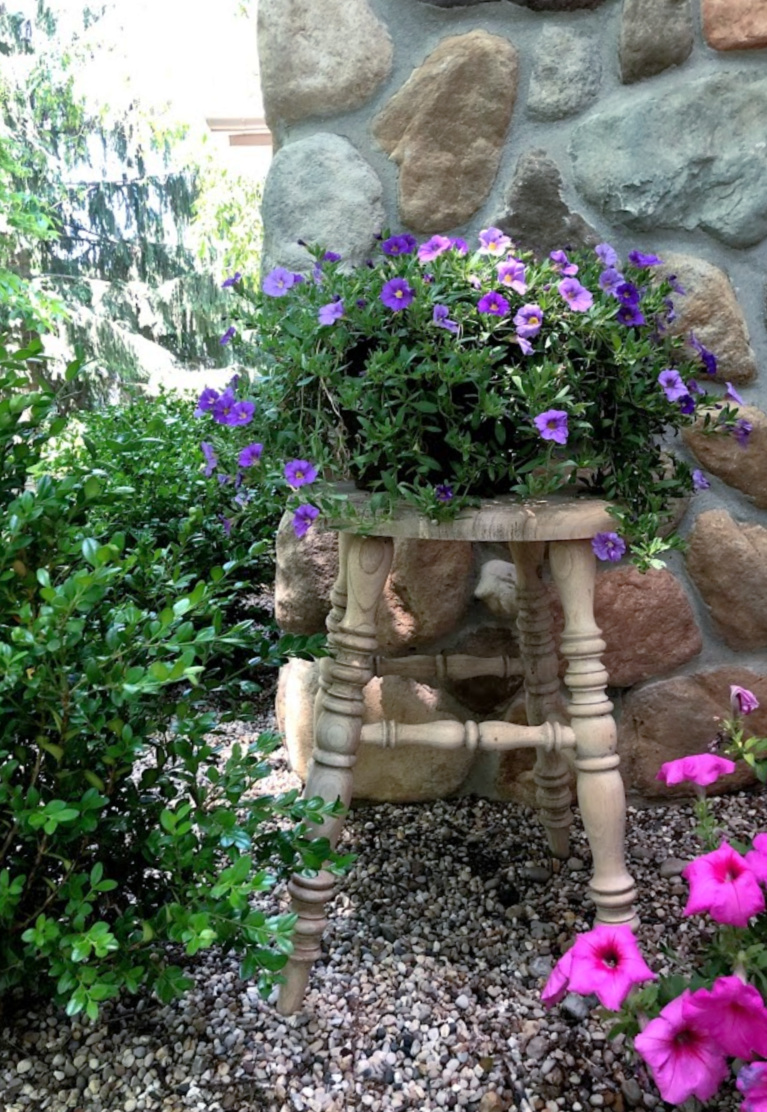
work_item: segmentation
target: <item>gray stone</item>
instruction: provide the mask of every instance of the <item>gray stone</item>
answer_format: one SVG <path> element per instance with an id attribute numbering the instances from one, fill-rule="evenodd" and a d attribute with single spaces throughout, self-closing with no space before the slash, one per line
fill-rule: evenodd
<path id="1" fill-rule="evenodd" d="M 399 167 L 399 205 L 401 221 L 418 232 L 442 232 L 466 222 L 485 202 L 495 179 L 516 97 L 518 74 L 518 51 L 507 39 L 479 30 L 443 39 L 373 121 L 373 135 Z"/>
<path id="2" fill-rule="evenodd" d="M 624 0 L 619 44 L 621 73 L 621 80 L 627 84 L 655 75 L 672 66 L 682 64 L 691 53 L 693 44 L 693 26 L 690 0 Z"/>
<path id="3" fill-rule="evenodd" d="M 562 195 L 563 181 L 557 166 L 543 150 L 531 150 L 519 158 L 511 185 L 506 198 L 506 212 L 497 221 L 498 226 L 521 246 L 543 255 L 553 250 L 565 247 L 593 246 L 600 242 L 600 236 L 581 216 L 571 211 Z"/>
<path id="4" fill-rule="evenodd" d="M 642 1091 L 637 1081 L 633 1078 L 629 1078 L 622 1082 L 621 1087 L 621 1091 L 627 1102 L 631 1107 L 636 1107 L 642 1104 Z"/>
<path id="5" fill-rule="evenodd" d="M 338 253 L 352 264 L 362 263 L 374 249 L 374 237 L 386 224 L 386 216 L 382 202 L 382 187 L 379 178 L 347 139 L 323 131 L 288 145 L 277 152 L 271 164 L 264 188 L 261 213 L 264 227 L 263 267 L 265 272 L 278 264 L 294 270 L 308 270 L 312 262 L 308 253 L 298 242 L 318 243 Z"/>
<path id="6" fill-rule="evenodd" d="M 601 61 L 598 48 L 593 38 L 562 27 L 547 25 L 542 31 L 535 53 L 527 103 L 528 115 L 534 120 L 549 121 L 577 114 L 597 97 L 601 78 Z"/>
<path id="7" fill-rule="evenodd" d="M 571 11 L 585 9 L 595 9 L 605 0 L 510 0 L 518 6 L 526 7 L 534 11 L 545 12 Z M 470 7 L 482 3 L 492 2 L 490 0 L 421 0 L 422 3 L 426 3 L 432 6 L 443 8 Z"/>
<path id="8" fill-rule="evenodd" d="M 388 31 L 373 13 L 367 0 L 323 0 L 322 5 L 313 0 L 261 0 L 258 11 L 258 40 L 261 84 L 266 118 L 270 128 L 312 116 L 324 116 L 353 109 L 364 103 L 392 71 L 393 46 Z"/>
<path id="9" fill-rule="evenodd" d="M 591 998 L 582 996 L 574 993 L 568 993 L 562 1002 L 561 1006 L 561 1010 L 573 1019 L 580 1021 L 585 1020 L 591 1009 L 589 1002 Z"/>
<path id="10" fill-rule="evenodd" d="M 653 236 L 654 241 L 661 227 L 685 232 L 700 229 L 733 247 L 750 247 L 767 236 L 767 147 L 763 140 L 763 121 L 767 113 L 767 79 L 734 72 L 722 72 L 670 89 L 637 91 L 628 107 L 622 97 L 591 113 L 573 129 L 570 146 L 575 183 L 580 193 L 610 221 Z"/>
<path id="11" fill-rule="evenodd" d="M 660 864 L 659 871 L 660 878 L 668 879 L 680 877 L 689 862 L 680 858 L 673 857 L 669 857 Z"/>

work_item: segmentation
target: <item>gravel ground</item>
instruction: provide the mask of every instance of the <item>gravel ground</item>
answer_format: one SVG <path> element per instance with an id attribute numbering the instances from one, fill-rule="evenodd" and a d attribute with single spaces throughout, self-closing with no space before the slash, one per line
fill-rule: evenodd
<path id="1" fill-rule="evenodd" d="M 211 951 L 190 967 L 198 988 L 168 1007 L 149 999 L 128 998 L 105 1008 L 97 1024 L 83 1023 L 51 1008 L 30 1008 L 0 1031 L 0 1109 L 4 1112 L 150 1112 L 288 1112 L 466 1108 L 480 1112 L 576 1112 L 607 1107 L 615 1112 L 665 1107 L 651 1081 L 618 1039 L 610 1043 L 594 1001 L 572 996 L 548 1013 L 540 1006 L 539 992 L 550 969 L 574 933 L 591 925 L 582 893 L 589 869 L 586 841 L 576 816 L 570 861 L 552 863 L 533 813 L 522 808 L 468 798 L 435 804 L 359 806 L 347 821 L 343 845 L 360 856 L 332 906 L 323 960 L 316 964 L 303 1012 L 287 1020 L 237 976 L 237 963 Z M 667 967 L 667 952 L 687 961 L 700 941 L 700 922 L 681 919 L 687 887 L 667 860 L 697 853 L 689 807 L 629 811 L 629 854 L 640 889 L 641 941 L 644 955 L 659 973 Z M 763 793 L 740 793 L 714 802 L 716 811 L 730 835 L 744 839 L 767 826 L 767 799 Z M 273 755 L 274 771 L 263 790 L 281 790 L 296 783 L 281 754 Z M 740 1102 L 730 1083 L 708 1107 L 733 1112 Z"/>

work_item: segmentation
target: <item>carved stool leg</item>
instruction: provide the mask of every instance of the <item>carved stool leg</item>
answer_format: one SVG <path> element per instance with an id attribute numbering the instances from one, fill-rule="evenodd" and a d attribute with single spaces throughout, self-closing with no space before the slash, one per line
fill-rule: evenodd
<path id="1" fill-rule="evenodd" d="M 320 688 L 315 709 L 314 748 L 305 791 L 306 797 L 320 796 L 327 801 L 341 800 L 347 808 L 352 797 L 353 769 L 359 744 L 363 710 L 363 688 L 373 675 L 373 657 L 376 650 L 375 611 L 391 564 L 393 543 L 389 538 L 362 537 L 341 533 L 339 538 L 340 568 L 332 598 L 333 608 L 327 622 L 330 656 L 322 660 Z M 298 916 L 294 937 L 294 951 L 287 964 L 277 1006 L 280 1014 L 291 1014 L 299 1008 L 306 989 L 311 966 L 320 953 L 320 941 L 326 922 L 324 908 L 334 891 L 334 878 L 328 870 L 309 879 L 295 873 L 289 885 L 292 909 Z M 311 832 L 317 837 L 327 837 L 334 847 L 342 830 L 343 818 L 328 819 Z M 345 614 L 339 617 L 345 604 Z"/>
<path id="2" fill-rule="evenodd" d="M 623 782 L 620 774 L 615 721 L 612 715 L 613 706 L 605 694 L 608 676 L 601 659 L 605 646 L 594 618 L 595 559 L 589 540 L 551 542 L 549 554 L 551 570 L 561 598 L 565 617 L 561 646 L 568 663 L 565 679 L 570 695 L 568 710 L 576 737 L 577 791 L 584 827 L 591 847 L 594 869 L 589 891 L 597 907 L 596 921 L 608 923 L 636 922 L 634 903 L 637 891 L 625 864 L 624 845 L 626 808 Z"/>
<path id="3" fill-rule="evenodd" d="M 518 626 L 525 677 L 527 719 L 530 726 L 540 725 L 555 714 L 559 689 L 558 662 L 546 589 L 542 580 L 544 544 L 539 542 L 509 543 L 517 574 Z M 565 859 L 569 856 L 569 827 L 572 821 L 570 786 L 570 767 L 562 753 L 538 748 L 534 776 L 541 821 L 546 830 L 549 846 L 554 856 Z"/>

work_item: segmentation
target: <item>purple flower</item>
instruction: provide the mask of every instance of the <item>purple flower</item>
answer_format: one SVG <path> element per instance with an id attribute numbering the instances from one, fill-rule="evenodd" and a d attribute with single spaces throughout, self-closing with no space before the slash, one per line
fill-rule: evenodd
<path id="1" fill-rule="evenodd" d="M 451 501 L 453 497 L 453 491 L 451 486 L 447 484 L 438 484 L 435 488 L 435 495 L 438 501 L 443 503 L 447 503 Z"/>
<path id="2" fill-rule="evenodd" d="M 614 268 L 618 261 L 618 255 L 612 246 L 607 243 L 603 243 L 596 246 L 595 253 L 606 268 Z"/>
<path id="3" fill-rule="evenodd" d="M 692 396 L 688 393 L 687 393 L 678 399 L 680 411 L 684 414 L 688 415 L 694 413 L 695 409 L 695 402 Z"/>
<path id="4" fill-rule="evenodd" d="M 543 312 L 539 305 L 533 304 L 526 304 L 519 309 L 513 319 L 518 336 L 528 339 L 538 334 L 541 330 L 543 318 Z"/>
<path id="5" fill-rule="evenodd" d="M 318 472 L 316 467 L 308 461 L 296 459 L 285 464 L 284 475 L 289 485 L 295 489 L 313 482 L 317 477 Z"/>
<path id="6" fill-rule="evenodd" d="M 620 560 L 626 551 L 626 543 L 619 535 L 613 532 L 602 532 L 595 535 L 591 542 L 592 549 L 599 560 L 616 562 Z"/>
<path id="7" fill-rule="evenodd" d="M 410 305 L 414 298 L 415 292 L 405 279 L 399 278 L 394 278 L 385 283 L 379 296 L 384 305 L 393 311 L 401 311 Z"/>
<path id="8" fill-rule="evenodd" d="M 367 300 L 363 298 L 358 298 L 356 301 L 356 306 L 361 309 L 367 305 Z"/>
<path id="9" fill-rule="evenodd" d="M 495 291 L 491 291 L 483 296 L 479 301 L 477 305 L 477 310 L 481 313 L 502 316 L 506 315 L 509 310 L 509 303 L 501 294 Z"/>
<path id="10" fill-rule="evenodd" d="M 194 415 L 200 417 L 203 413 L 212 411 L 216 402 L 219 400 L 220 392 L 212 388 L 205 388 L 200 395 Z"/>
<path id="11" fill-rule="evenodd" d="M 217 478 L 218 483 L 222 486 L 226 485 L 235 481 L 234 477 L 223 473 L 218 473 Z"/>
<path id="12" fill-rule="evenodd" d="M 554 264 L 554 269 L 566 276 L 573 276 L 578 273 L 579 267 L 575 264 L 571 263 L 563 250 L 557 250 L 550 253 L 549 257 Z"/>
<path id="13" fill-rule="evenodd" d="M 645 324 L 646 320 L 643 314 L 637 306 L 621 305 L 615 315 L 616 320 L 627 326 L 640 326 Z"/>
<path id="14" fill-rule="evenodd" d="M 572 277 L 568 277 L 559 282 L 557 289 L 560 295 L 573 311 L 584 312 L 591 308 L 593 304 L 593 297 L 590 291 L 583 286 L 578 280 Z"/>
<path id="15" fill-rule="evenodd" d="M 318 311 L 318 320 L 321 325 L 332 325 L 344 316 L 344 305 L 341 299 L 322 305 Z"/>
<path id="16" fill-rule="evenodd" d="M 221 288 L 229 288 L 234 286 L 241 281 L 242 275 L 238 270 L 234 275 L 227 277 L 221 284 Z"/>
<path id="17" fill-rule="evenodd" d="M 746 448 L 749 438 L 753 430 L 753 425 L 744 418 L 740 418 L 736 421 L 735 426 L 732 430 L 732 434 L 741 447 Z"/>
<path id="18" fill-rule="evenodd" d="M 421 262 L 427 262 L 432 261 L 440 255 L 451 248 L 453 242 L 447 237 L 439 235 L 435 235 L 421 245 L 418 250 L 418 260 Z"/>
<path id="19" fill-rule="evenodd" d="M 256 442 L 249 444 L 241 450 L 238 456 L 238 465 L 242 468 L 249 468 L 259 462 L 263 451 L 263 444 Z"/>
<path id="20" fill-rule="evenodd" d="M 688 388 L 682 379 L 678 371 L 673 368 L 669 368 L 658 374 L 658 382 L 662 387 L 666 396 L 669 401 L 677 401 L 689 394 Z"/>
<path id="21" fill-rule="evenodd" d="M 528 355 L 533 352 L 533 347 L 529 340 L 522 336 L 517 334 L 515 338 L 523 354 Z"/>
<path id="22" fill-rule="evenodd" d="M 494 227 L 490 227 L 481 231 L 479 235 L 480 249 L 480 253 L 498 256 L 503 255 L 511 245 L 511 239 L 500 231 L 500 229 Z"/>
<path id="23" fill-rule="evenodd" d="M 564 411 L 552 409 L 534 417 L 534 422 L 538 431 L 543 439 L 550 440 L 562 445 L 566 444 L 568 437 L 568 414 Z"/>
<path id="24" fill-rule="evenodd" d="M 521 294 L 525 293 L 527 288 L 526 281 L 526 272 L 524 264 L 520 261 L 516 259 L 510 259 L 499 264 L 496 269 L 499 282 Z"/>
<path id="25" fill-rule="evenodd" d="M 711 485 L 709 480 L 703 471 L 699 469 L 695 469 L 692 473 L 693 486 L 695 490 L 702 490 L 709 489 Z"/>
<path id="26" fill-rule="evenodd" d="M 468 245 L 464 239 L 459 237 L 457 238 L 451 238 L 451 248 L 460 256 L 464 256 L 468 254 Z"/>
<path id="27" fill-rule="evenodd" d="M 672 290 L 680 295 L 684 296 L 686 292 L 685 290 L 678 281 L 676 275 L 668 275 L 667 280 Z"/>
<path id="28" fill-rule="evenodd" d="M 342 256 L 336 252 L 330 251 L 326 251 L 322 257 L 322 261 L 324 261 L 332 263 L 341 261 Z"/>
<path id="29" fill-rule="evenodd" d="M 218 465 L 218 459 L 215 451 L 212 445 L 208 442 L 201 442 L 201 450 L 206 461 L 206 466 L 204 472 L 205 477 L 210 477 Z"/>
<path id="30" fill-rule="evenodd" d="M 221 336 L 219 341 L 220 345 L 224 346 L 228 345 L 236 334 L 236 329 L 234 326 L 230 326 L 222 336 Z"/>
<path id="31" fill-rule="evenodd" d="M 454 334 L 459 333 L 459 326 L 456 322 L 449 319 L 449 308 L 444 305 L 438 304 L 434 306 L 433 315 L 433 323 L 439 327 L 443 328 Z"/>
<path id="32" fill-rule="evenodd" d="M 312 524 L 319 515 L 319 510 L 314 506 L 310 504 L 305 504 L 299 506 L 294 513 L 292 523 L 295 535 L 299 538 L 303 538 L 308 531 Z"/>
<path id="33" fill-rule="evenodd" d="M 416 243 L 414 237 L 407 235 L 397 235 L 389 238 L 382 243 L 381 248 L 384 254 L 391 256 L 399 256 L 409 254 L 415 249 Z"/>
<path id="34" fill-rule="evenodd" d="M 759 708 L 759 701 L 753 692 L 739 685 L 730 685 L 730 700 L 733 713 L 737 715 L 748 715 Z M 764 838 L 764 835 L 759 835 L 755 841 L 755 845 L 759 838 Z"/>
<path id="35" fill-rule="evenodd" d="M 285 296 L 296 282 L 296 275 L 282 267 L 275 267 L 265 278 L 262 285 L 263 292 L 269 296 L 278 297 Z"/>
<path id="36" fill-rule="evenodd" d="M 706 390 L 700 386 L 698 382 L 693 377 L 687 382 L 687 387 L 690 393 L 702 396 L 706 396 Z"/>
<path id="37" fill-rule="evenodd" d="M 223 527 L 226 536 L 229 537 L 231 533 L 232 527 L 232 521 L 228 518 L 223 515 L 218 515 L 218 519 L 221 523 Z"/>
<path id="38" fill-rule="evenodd" d="M 717 361 L 716 356 L 703 345 L 691 331 L 689 338 L 689 343 L 698 353 L 708 373 L 714 375 L 717 370 Z"/>
<path id="39" fill-rule="evenodd" d="M 726 382 L 726 391 L 724 397 L 727 401 L 731 400 L 742 406 L 746 404 L 745 402 L 738 392 L 730 382 Z"/>
<path id="40" fill-rule="evenodd" d="M 213 406 L 212 413 L 214 419 L 217 423 L 234 427 L 248 424 L 252 419 L 255 409 L 254 403 L 249 401 L 237 401 L 231 390 L 227 389 L 218 399 Z"/>
<path id="41" fill-rule="evenodd" d="M 640 293 L 637 287 L 632 283 L 624 281 L 616 286 L 613 292 L 616 297 L 622 305 L 633 307 L 638 306 L 640 299 Z"/>
<path id="42" fill-rule="evenodd" d="M 628 253 L 628 261 L 637 268 L 646 268 L 662 264 L 663 260 L 652 254 L 645 254 L 637 250 Z"/>
<path id="43" fill-rule="evenodd" d="M 598 281 L 601 288 L 606 292 L 614 295 L 617 289 L 624 281 L 624 275 L 613 267 L 609 267 L 600 274 Z"/>

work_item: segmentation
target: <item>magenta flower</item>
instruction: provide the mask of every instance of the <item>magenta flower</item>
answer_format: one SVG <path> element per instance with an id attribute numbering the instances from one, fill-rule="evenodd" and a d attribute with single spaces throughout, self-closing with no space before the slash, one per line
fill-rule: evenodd
<path id="1" fill-rule="evenodd" d="M 478 312 L 492 315 L 503 316 L 507 314 L 509 310 L 509 303 L 501 294 L 495 291 L 491 291 L 483 296 L 479 301 L 477 305 Z"/>
<path id="2" fill-rule="evenodd" d="M 605 561 L 618 562 L 626 552 L 626 541 L 615 532 L 602 532 L 595 535 L 591 541 L 591 547 L 598 559 Z"/>
<path id="3" fill-rule="evenodd" d="M 480 253 L 497 256 L 501 256 L 512 246 L 512 242 L 510 238 L 502 233 L 500 229 L 494 227 L 490 227 L 479 232 Z"/>
<path id="4" fill-rule="evenodd" d="M 572 968 L 573 952 L 571 947 L 559 960 L 554 967 L 541 994 L 541 1000 L 545 1007 L 549 1008 L 561 1002 L 569 990 L 569 980 Z"/>
<path id="5" fill-rule="evenodd" d="M 711 484 L 704 472 L 700 469 L 695 469 L 692 473 L 693 486 L 695 490 L 704 490 L 710 488 Z"/>
<path id="6" fill-rule="evenodd" d="M 767 884 L 767 834 L 762 833 L 755 836 L 753 840 L 753 848 L 746 853 L 744 859 L 749 868 L 753 871 L 758 880 L 763 884 Z"/>
<path id="7" fill-rule="evenodd" d="M 262 285 L 263 292 L 272 297 L 284 297 L 296 282 L 296 275 L 285 268 L 281 267 L 275 267 L 265 278 Z"/>
<path id="8" fill-rule="evenodd" d="M 638 250 L 634 250 L 628 253 L 628 261 L 637 268 L 646 268 L 658 265 L 662 265 L 663 260 L 652 254 L 645 254 Z"/>
<path id="9" fill-rule="evenodd" d="M 728 1066 L 722 1049 L 714 1039 L 710 1037 L 696 1019 L 685 1014 L 685 1006 L 692 994 L 687 989 L 683 994 L 670 1002 L 634 1039 L 635 1048 L 649 1066 L 663 1099 L 673 1104 L 680 1104 L 694 1095 L 704 1102 L 713 1096 L 728 1073 Z"/>
<path id="10" fill-rule="evenodd" d="M 568 277 L 559 282 L 557 289 L 560 295 L 573 311 L 584 312 L 591 308 L 593 304 L 593 296 L 576 278 Z"/>
<path id="11" fill-rule="evenodd" d="M 452 487 L 448 484 L 438 484 L 435 488 L 435 496 L 438 501 L 444 503 L 450 502 L 454 496 Z"/>
<path id="12" fill-rule="evenodd" d="M 739 977 L 732 975 L 717 978 L 710 990 L 703 988 L 692 994 L 683 1005 L 684 1014 L 695 1021 L 713 1039 L 720 1045 L 725 1054 L 747 1060 L 759 1055 L 763 1057 L 767 1055 L 767 1009 L 760 993 L 755 987 L 744 983 Z"/>
<path id="13" fill-rule="evenodd" d="M 534 423 L 541 437 L 546 440 L 551 440 L 562 445 L 566 444 L 568 437 L 568 414 L 564 411 L 552 409 L 534 417 Z"/>
<path id="14" fill-rule="evenodd" d="M 624 305 L 620 305 L 615 315 L 616 320 L 628 327 L 635 326 L 640 326 L 646 324 L 646 319 L 640 309 L 636 306 Z"/>
<path id="15" fill-rule="evenodd" d="M 217 399 L 212 408 L 212 416 L 217 423 L 232 427 L 247 425 L 252 420 L 255 409 L 254 403 L 249 401 L 238 401 L 232 391 L 228 388 Z"/>
<path id="16" fill-rule="evenodd" d="M 724 397 L 725 401 L 733 401 L 742 406 L 746 404 L 742 397 L 730 382 L 726 382 L 726 391 Z"/>
<path id="17" fill-rule="evenodd" d="M 734 762 L 726 758 L 710 753 L 702 753 L 689 756 L 664 763 L 654 777 L 670 786 L 685 782 L 689 782 L 702 786 L 713 784 L 721 775 L 735 773 L 736 767 Z"/>
<path id="18" fill-rule="evenodd" d="M 510 259 L 497 265 L 497 274 L 499 282 L 503 285 L 514 290 L 520 294 L 524 294 L 527 288 L 526 281 L 526 270 L 525 266 L 521 261 L 514 259 Z"/>
<path id="19" fill-rule="evenodd" d="M 735 1086 L 746 1098 L 741 1105 L 741 1112 L 764 1112 L 767 1107 L 767 1062 L 756 1062 L 740 1068 Z"/>
<path id="20" fill-rule="evenodd" d="M 318 311 L 318 320 L 321 325 L 332 325 L 344 316 L 344 305 L 341 299 L 322 305 Z"/>
<path id="21" fill-rule="evenodd" d="M 198 417 L 204 413 L 212 411 L 216 402 L 220 399 L 220 395 L 219 391 L 212 388 L 205 388 L 200 395 L 194 415 Z"/>
<path id="22" fill-rule="evenodd" d="M 430 262 L 452 247 L 452 241 L 447 237 L 439 235 L 435 235 L 421 245 L 418 250 L 418 260 L 421 262 Z"/>
<path id="23" fill-rule="evenodd" d="M 253 442 L 242 449 L 238 456 L 238 465 L 242 468 L 249 468 L 259 462 L 263 451 L 263 444 L 255 442 Z"/>
<path id="24" fill-rule="evenodd" d="M 319 509 L 310 504 L 303 504 L 298 507 L 294 513 L 292 521 L 292 526 L 295 534 L 299 539 L 304 537 L 315 520 L 319 515 Z"/>
<path id="25" fill-rule="evenodd" d="M 578 273 L 579 268 L 576 264 L 570 263 L 567 254 L 562 250 L 557 250 L 550 253 L 549 257 L 554 264 L 554 269 L 567 277 L 573 276 Z"/>
<path id="26" fill-rule="evenodd" d="M 590 931 L 578 936 L 573 947 L 569 979 L 569 990 L 584 995 L 595 993 L 605 1008 L 617 1011 L 634 985 L 656 978 L 656 974 L 646 965 L 629 924 L 610 925 L 601 923 Z"/>
<path id="27" fill-rule="evenodd" d="M 681 376 L 675 368 L 667 368 L 658 375 L 658 381 L 663 389 L 666 396 L 669 401 L 676 401 L 688 396 L 688 389 Z"/>
<path id="28" fill-rule="evenodd" d="M 444 305 L 438 304 L 434 306 L 433 315 L 433 323 L 439 327 L 443 328 L 454 334 L 459 333 L 459 325 L 454 321 L 449 318 L 449 308 Z"/>
<path id="29" fill-rule="evenodd" d="M 284 470 L 284 475 L 289 485 L 295 489 L 314 482 L 318 474 L 317 468 L 312 464 L 305 460 L 295 459 L 286 464 Z"/>
<path id="30" fill-rule="evenodd" d="M 708 911 L 712 918 L 719 923 L 742 927 L 747 926 L 749 919 L 765 909 L 765 899 L 755 875 L 746 862 L 726 841 L 717 850 L 693 860 L 687 865 L 682 874 L 688 881 L 690 888 L 689 898 L 683 914 L 690 915 Z"/>
<path id="31" fill-rule="evenodd" d="M 598 281 L 601 289 L 610 294 L 615 295 L 619 286 L 625 283 L 623 274 L 614 267 L 607 267 L 600 275 Z"/>
<path id="32" fill-rule="evenodd" d="M 416 245 L 416 241 L 414 237 L 406 234 L 391 237 L 382 243 L 381 248 L 384 254 L 391 256 L 399 256 L 412 253 L 415 249 Z"/>
<path id="33" fill-rule="evenodd" d="M 399 278 L 393 278 L 385 283 L 380 294 L 380 299 L 386 307 L 394 311 L 399 311 L 409 306 L 414 298 L 415 292 L 405 279 Z"/>
<path id="34" fill-rule="evenodd" d="M 538 334 L 541 329 L 544 315 L 542 309 L 536 304 L 526 304 L 521 307 L 514 316 L 513 320 L 518 336 L 528 339 Z"/>
<path id="35" fill-rule="evenodd" d="M 618 261 L 618 255 L 612 246 L 607 243 L 603 243 L 596 246 L 595 253 L 605 267 L 610 268 L 615 267 Z"/>
<path id="36" fill-rule="evenodd" d="M 204 472 L 205 477 L 210 477 L 218 465 L 218 458 L 212 444 L 202 441 L 200 447 L 206 462 L 206 466 Z"/>
<path id="37" fill-rule="evenodd" d="M 747 715 L 759 708 L 759 702 L 755 695 L 749 690 L 738 685 L 730 685 L 730 700 L 733 713 L 737 715 Z"/>
<path id="38" fill-rule="evenodd" d="M 230 288 L 234 286 L 241 281 L 242 275 L 238 270 L 234 275 L 227 277 L 221 284 L 221 288 Z"/>

